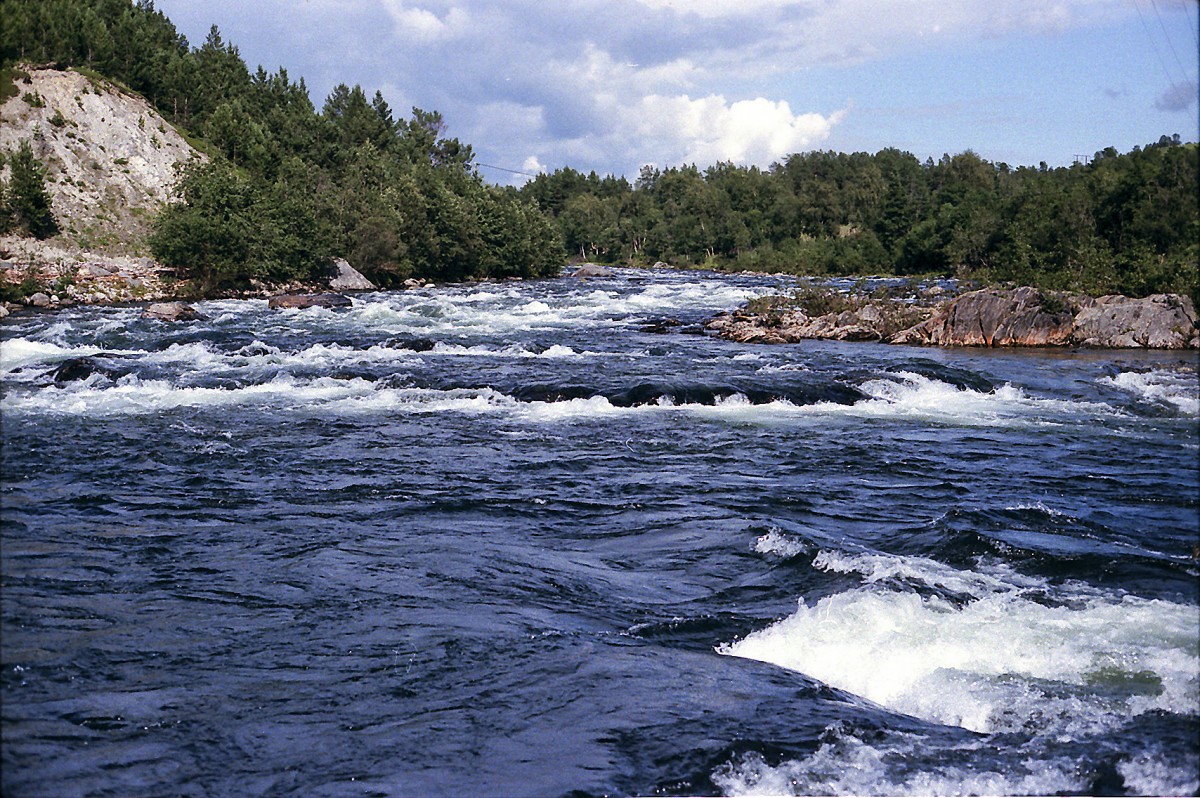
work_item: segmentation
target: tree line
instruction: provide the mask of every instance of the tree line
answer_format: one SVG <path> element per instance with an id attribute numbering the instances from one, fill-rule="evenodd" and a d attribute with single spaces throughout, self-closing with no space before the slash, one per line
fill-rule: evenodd
<path id="1" fill-rule="evenodd" d="M 1200 248 L 1200 149 L 1175 135 L 1121 155 L 1110 147 L 1071 167 L 1017 167 L 986 161 L 971 151 L 922 162 L 910 153 L 888 148 L 874 154 L 823 152 L 795 154 L 765 170 L 722 163 L 702 171 L 694 166 L 643 169 L 636 182 L 566 169 L 537 176 L 521 190 L 556 219 L 567 249 L 582 257 L 605 262 L 662 261 L 678 266 L 789 272 L 804 275 L 941 274 L 985 282 L 1010 282 L 1099 293 L 1118 292 L 1139 296 L 1159 292 L 1196 293 Z"/>
<path id="2" fill-rule="evenodd" d="M 472 147 L 448 136 L 440 113 L 414 108 L 407 118 L 398 118 L 378 91 L 371 98 L 358 86 L 337 85 L 317 110 L 302 79 L 294 82 L 285 71 L 251 70 L 215 27 L 196 48 L 147 0 L 0 0 L 0 65 L 28 62 L 90 68 L 143 94 L 211 159 L 181 174 L 181 202 L 161 213 L 151 243 L 155 256 L 211 289 L 258 279 L 274 281 L 317 277 L 335 255 L 343 256 L 383 287 L 414 276 L 451 280 L 491 276 L 554 275 L 567 257 L 605 262 L 788 272 L 806 275 L 951 275 L 983 282 L 1012 282 L 1101 293 L 1197 292 L 1200 231 L 1198 146 L 1170 136 L 1122 155 L 1110 147 L 1071 167 L 1017 167 L 986 161 L 971 151 L 926 161 L 894 148 L 868 153 L 811 152 L 792 155 L 767 169 L 726 164 L 643 169 L 635 181 L 565 168 L 536 177 L 520 189 L 492 187 L 477 176 Z"/>

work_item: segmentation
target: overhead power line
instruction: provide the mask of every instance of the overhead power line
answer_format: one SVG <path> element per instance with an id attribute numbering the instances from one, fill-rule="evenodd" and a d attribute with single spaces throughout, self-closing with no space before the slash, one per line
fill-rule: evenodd
<path id="1" fill-rule="evenodd" d="M 482 167 L 530 177 L 535 179 L 538 175 L 518 170 L 486 164 L 480 162 L 476 162 L 476 165 Z"/>
<path id="2" fill-rule="evenodd" d="M 1173 90 L 1177 90 L 1180 84 L 1175 78 L 1159 45 L 1142 9 L 1140 0 L 1134 0 L 1133 4 L 1138 14 L 1139 18 L 1158 59 L 1169 84 Z M 1184 73 L 1182 80 L 1185 85 L 1188 81 L 1187 69 Z M 1168 44 L 1174 53 L 1174 47 L 1168 36 Z M 1161 14 L 1158 18 L 1161 26 Z M 1179 62 L 1178 56 L 1176 52 L 1176 61 Z M 1156 13 L 1158 5 L 1154 5 Z M 1166 31 L 1165 26 L 1163 26 L 1164 34 Z"/>
<path id="3" fill-rule="evenodd" d="M 1168 45 L 1184 77 L 1185 83 L 1189 73 L 1189 69 L 1185 67 L 1164 22 L 1156 0 L 1151 0 L 1151 4 Z"/>

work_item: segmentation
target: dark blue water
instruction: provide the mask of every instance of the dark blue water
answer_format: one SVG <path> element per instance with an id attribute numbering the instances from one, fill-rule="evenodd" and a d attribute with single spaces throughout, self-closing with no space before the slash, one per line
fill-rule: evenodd
<path id="1" fill-rule="evenodd" d="M 358 296 L 350 309 L 271 312 L 261 300 L 199 303 L 207 320 L 175 325 L 139 318 L 139 308 L 86 308 L 0 322 L 3 430 L 2 579 L 2 783 L 4 796 L 868 794 L 1195 794 L 1200 787 L 1199 402 L 1196 353 L 935 350 L 818 342 L 776 347 L 741 346 L 698 335 L 697 322 L 775 286 L 770 278 L 624 271 L 613 279 L 511 283 Z"/>

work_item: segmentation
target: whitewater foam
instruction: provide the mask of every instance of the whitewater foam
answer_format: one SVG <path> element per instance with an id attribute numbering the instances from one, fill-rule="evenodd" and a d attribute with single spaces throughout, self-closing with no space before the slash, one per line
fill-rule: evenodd
<path id="1" fill-rule="evenodd" d="M 1171 407 L 1184 415 L 1195 416 L 1200 415 L 1200 384 L 1195 369 L 1181 369 L 1176 371 L 1154 370 L 1146 372 L 1122 372 L 1114 377 L 1102 377 L 1098 382 L 1109 385 L 1129 393 L 1142 400 Z"/>
<path id="2" fill-rule="evenodd" d="M 738 642 L 721 646 L 719 653 L 768 662 L 803 673 L 898 712 L 979 732 L 1032 731 L 1076 736 L 1105 730 L 1135 715 L 1157 709 L 1193 716 L 1200 710 L 1197 663 L 1200 658 L 1195 630 L 1200 626 L 1200 607 L 1115 595 L 1084 585 L 1055 585 L 1056 592 L 1069 593 L 1071 600 L 1050 606 L 1038 600 L 1047 585 L 1004 568 L 962 572 L 928 560 L 880 555 L 847 555 L 821 552 L 814 561 L 815 568 L 864 574 L 864 586 L 827 597 L 810 606 L 802 602 L 796 613 Z M 952 602 L 913 587 L 950 589 L 966 600 Z"/>
<path id="3" fill-rule="evenodd" d="M 849 795 L 1049 795 L 1082 792 L 1087 786 L 1078 773 L 1075 762 L 1030 759 L 1003 772 L 959 766 L 924 769 L 918 772 L 906 772 L 902 762 L 927 754 L 918 736 L 890 734 L 885 742 L 868 743 L 851 734 L 828 728 L 827 735 L 834 738 L 808 757 L 771 767 L 760 754 L 751 753 L 718 769 L 712 778 L 727 796 Z"/>

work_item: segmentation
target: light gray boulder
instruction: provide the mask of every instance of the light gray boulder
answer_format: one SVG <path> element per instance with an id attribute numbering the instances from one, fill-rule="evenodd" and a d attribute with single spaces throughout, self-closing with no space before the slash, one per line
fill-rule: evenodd
<path id="1" fill-rule="evenodd" d="M 169 322 L 198 320 L 204 318 L 202 314 L 193 307 L 183 302 L 173 301 L 175 302 L 152 303 L 143 312 L 143 317 Z"/>
<path id="2" fill-rule="evenodd" d="M 339 272 L 329 283 L 330 287 L 336 291 L 368 291 L 377 290 L 376 286 L 363 275 L 352 267 L 345 259 L 338 258 L 333 262 Z"/>
<path id="3" fill-rule="evenodd" d="M 580 265 L 572 275 L 573 277 L 584 278 L 596 278 L 611 277 L 612 273 L 610 269 L 598 264 L 588 262 Z"/>

